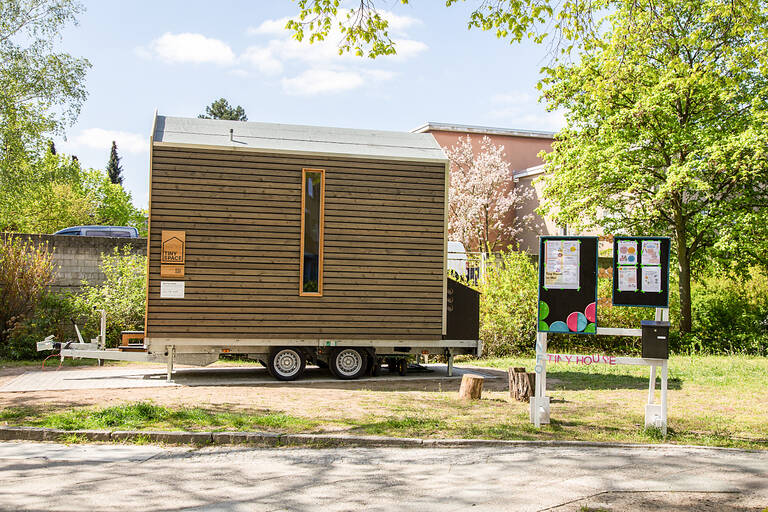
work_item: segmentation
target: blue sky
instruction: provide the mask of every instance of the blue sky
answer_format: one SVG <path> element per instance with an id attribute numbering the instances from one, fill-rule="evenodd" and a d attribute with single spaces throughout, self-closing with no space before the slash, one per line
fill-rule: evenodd
<path id="1" fill-rule="evenodd" d="M 87 10 L 80 18 L 80 24 L 64 32 L 62 47 L 73 55 L 87 57 L 93 65 L 87 79 L 88 99 L 76 124 L 67 130 L 67 141 L 57 140 L 58 151 L 77 155 L 86 166 L 104 168 L 112 141 L 116 139 L 123 161 L 125 184 L 139 207 L 146 207 L 148 179 L 148 140 L 154 109 L 161 114 L 193 117 L 203 112 L 205 106 L 221 96 L 244 107 L 250 121 L 255 121 L 408 131 L 428 121 L 473 124 L 535 130 L 558 130 L 563 118 L 537 103 L 536 81 L 547 57 L 544 48 L 528 43 L 513 46 L 489 33 L 466 29 L 466 21 L 474 0 L 447 9 L 442 2 L 422 1 L 406 6 L 392 0 L 377 3 L 389 13 L 392 34 L 398 42 L 399 55 L 374 60 L 336 54 L 336 37 L 321 45 L 298 44 L 283 28 L 286 18 L 297 13 L 297 5 L 289 0 L 260 0 L 247 2 L 113 1 L 84 2 Z"/>

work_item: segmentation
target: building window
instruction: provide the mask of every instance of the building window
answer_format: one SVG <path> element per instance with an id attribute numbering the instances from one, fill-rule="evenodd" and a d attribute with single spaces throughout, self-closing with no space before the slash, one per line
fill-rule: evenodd
<path id="1" fill-rule="evenodd" d="M 300 295 L 311 295 L 318 296 L 322 295 L 323 260 L 323 228 L 324 206 L 324 170 L 318 169 L 302 169 L 301 257 L 300 264 Z"/>

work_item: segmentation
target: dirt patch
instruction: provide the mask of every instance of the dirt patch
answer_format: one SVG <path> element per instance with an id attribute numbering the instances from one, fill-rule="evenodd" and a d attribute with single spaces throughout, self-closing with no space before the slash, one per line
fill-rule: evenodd
<path id="1" fill-rule="evenodd" d="M 372 380 L 293 383 L 288 384 L 187 386 L 152 388 L 73 390 L 0 393 L 0 408 L 13 407 L 43 407 L 49 411 L 84 406 L 107 406 L 130 402 L 147 400 L 169 407 L 202 407 L 216 411 L 273 411 L 311 418 L 358 420 L 379 416 L 391 416 L 393 411 L 405 415 L 429 415 L 432 408 L 445 408 L 445 402 L 455 398 L 461 379 L 411 379 L 382 381 Z M 485 380 L 484 397 L 498 404 L 506 404 L 507 388 L 506 374 L 502 371 L 482 368 L 484 374 L 499 374 L 501 378 Z M 4 382 L 34 368 L 2 368 L 0 372 L 0 386 Z M 76 372 L 94 367 L 81 368 L 63 368 L 57 371 Z M 164 366 L 147 366 L 161 370 Z"/>

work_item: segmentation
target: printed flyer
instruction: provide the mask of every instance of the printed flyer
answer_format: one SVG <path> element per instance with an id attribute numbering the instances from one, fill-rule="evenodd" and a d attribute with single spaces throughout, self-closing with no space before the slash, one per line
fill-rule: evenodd
<path id="1" fill-rule="evenodd" d="M 579 289 L 579 274 L 580 246 L 578 241 L 560 240 L 547 240 L 545 243 L 545 258 L 544 281 L 545 288 L 560 289 Z"/>
<path id="2" fill-rule="evenodd" d="M 642 265 L 661 265 L 661 242 L 658 240 L 644 240 L 642 243 L 642 249 L 641 253 L 642 261 L 641 260 Z"/>
<path id="3" fill-rule="evenodd" d="M 634 266 L 623 266 L 618 268 L 618 291 L 637 291 L 638 287 L 637 278 L 637 268 Z"/>
<path id="4" fill-rule="evenodd" d="M 638 263 L 638 257 L 637 242 L 630 240 L 620 240 L 618 243 L 618 254 L 617 261 L 619 265 L 626 264 L 634 265 Z"/>
<path id="5" fill-rule="evenodd" d="M 657 266 L 642 266 L 642 292 L 661 292 L 661 267 Z"/>

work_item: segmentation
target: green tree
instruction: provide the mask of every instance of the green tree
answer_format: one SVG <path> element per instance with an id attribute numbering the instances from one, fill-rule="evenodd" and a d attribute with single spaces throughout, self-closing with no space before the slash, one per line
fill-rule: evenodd
<path id="1" fill-rule="evenodd" d="M 231 120 L 242 121 L 247 121 L 247 117 L 243 108 L 239 105 L 236 107 L 231 106 L 226 99 L 220 98 L 205 108 L 205 113 L 198 115 L 198 118 L 209 119 Z"/>
<path id="2" fill-rule="evenodd" d="M 131 196 L 122 186 L 113 183 L 104 170 L 82 169 L 78 161 L 65 155 L 56 155 L 46 152 L 41 159 L 25 164 L 24 188 L 20 191 L 12 190 L 0 198 L 0 230 L 34 233 L 51 233 L 71 225 L 94 224 L 127 225 L 137 227 L 141 233 L 146 233 L 146 216 L 133 206 Z"/>
<path id="3" fill-rule="evenodd" d="M 112 141 L 112 145 L 109 159 L 107 167 L 107 173 L 110 179 L 113 184 L 122 185 L 123 181 L 121 159 L 117 151 L 116 141 Z"/>
<path id="4" fill-rule="evenodd" d="M 768 195 L 768 43 L 768 20 L 763 2 L 719 0 L 667 0 L 659 2 L 645 0 L 619 6 L 607 19 L 605 30 L 588 45 L 578 61 L 548 68 L 541 84 L 549 106 L 566 110 L 567 127 L 559 133 L 552 152 L 545 157 L 551 173 L 544 181 L 545 210 L 565 225 L 580 227 L 602 225 L 607 232 L 641 234 L 669 234 L 673 239 L 677 259 L 681 333 L 692 329 L 691 298 L 691 275 L 718 249 L 732 257 L 749 259 L 749 253 L 739 250 L 740 241 L 750 248 L 759 243 L 765 249 Z M 748 226 L 763 226 L 754 231 Z"/>
<path id="5" fill-rule="evenodd" d="M 82 6 L 74 0 L 0 0 L 0 187 L 23 186 L 24 163 L 45 148 L 46 139 L 42 135 L 51 132 L 61 132 L 66 124 L 74 122 L 87 95 L 84 85 L 84 77 L 91 63 L 57 50 L 60 40 L 60 31 L 69 24 L 76 23 L 76 17 L 82 10 Z"/>

